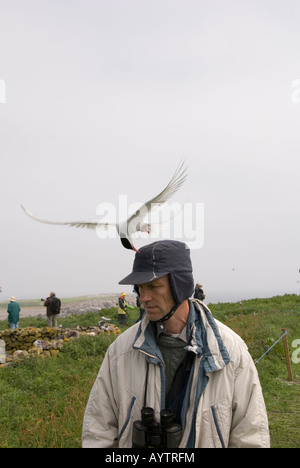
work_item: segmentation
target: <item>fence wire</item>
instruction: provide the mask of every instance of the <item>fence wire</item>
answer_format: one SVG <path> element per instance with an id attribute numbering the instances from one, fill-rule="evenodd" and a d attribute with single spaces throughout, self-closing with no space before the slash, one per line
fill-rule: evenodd
<path id="1" fill-rule="evenodd" d="M 254 364 L 256 365 L 267 353 L 269 353 L 270 350 L 284 337 L 287 333 L 287 331 L 285 331 L 281 337 L 265 352 Z"/>

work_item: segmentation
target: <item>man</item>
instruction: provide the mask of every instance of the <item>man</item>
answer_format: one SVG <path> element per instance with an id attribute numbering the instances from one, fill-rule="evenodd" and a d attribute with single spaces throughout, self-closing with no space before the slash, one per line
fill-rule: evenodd
<path id="1" fill-rule="evenodd" d="M 60 299 L 55 296 L 57 295 L 53 292 L 50 292 L 50 295 L 46 300 L 42 299 L 40 300 L 44 302 L 44 306 L 47 307 L 47 316 L 48 326 L 52 328 L 56 328 L 57 326 L 57 317 L 60 312 L 61 304 L 61 303 Z"/>
<path id="2" fill-rule="evenodd" d="M 16 302 L 16 298 L 12 295 L 9 300 L 10 302 L 8 305 L 8 310 L 7 308 L 8 315 L 8 319 L 9 325 L 12 331 L 13 330 L 19 328 L 19 316 L 21 309 L 20 310 L 20 305 Z"/>
<path id="3" fill-rule="evenodd" d="M 141 419 L 142 407 L 154 408 L 155 420 L 159 422 L 161 409 L 169 408 L 174 412 L 176 421 L 182 425 L 182 435 L 179 448 L 250 447 L 269 447 L 269 436 L 267 415 L 257 371 L 242 339 L 231 330 L 213 318 L 207 307 L 196 299 L 188 299 L 193 295 L 194 283 L 189 249 L 183 243 L 175 241 L 159 241 L 144 247 L 136 254 L 132 273 L 122 280 L 119 284 L 133 284 L 146 312 L 142 320 L 117 338 L 108 349 L 88 402 L 83 423 L 83 447 L 114 447 L 127 448 L 132 447 L 132 429 L 134 421 Z"/>

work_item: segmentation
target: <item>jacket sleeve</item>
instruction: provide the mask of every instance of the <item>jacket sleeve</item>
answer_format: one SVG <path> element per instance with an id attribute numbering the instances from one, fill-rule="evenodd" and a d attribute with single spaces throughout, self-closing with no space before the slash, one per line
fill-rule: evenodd
<path id="1" fill-rule="evenodd" d="M 83 423 L 82 440 L 82 448 L 112 448 L 118 446 L 118 411 L 116 403 L 114 399 L 114 394 L 111 375 L 111 363 L 110 354 L 108 349 L 98 375 L 91 392 L 85 412 Z"/>
<path id="2" fill-rule="evenodd" d="M 253 361 L 248 351 L 241 357 L 240 366 L 236 369 L 234 393 L 233 398 L 233 410 L 231 431 L 229 443 L 229 447 L 234 448 L 270 448 L 270 442 L 267 413 L 260 383 L 257 371 Z"/>

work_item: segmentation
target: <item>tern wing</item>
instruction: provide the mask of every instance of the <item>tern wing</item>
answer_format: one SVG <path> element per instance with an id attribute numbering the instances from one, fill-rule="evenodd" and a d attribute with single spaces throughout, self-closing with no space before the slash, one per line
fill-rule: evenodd
<path id="1" fill-rule="evenodd" d="M 100 222 L 96 220 L 94 221 L 81 221 L 67 222 L 63 222 L 51 221 L 44 218 L 40 218 L 34 215 L 30 212 L 22 205 L 21 206 L 22 208 L 27 215 L 33 219 L 40 222 L 48 224 L 57 225 L 63 225 L 71 227 L 82 228 L 94 229 L 103 227 L 104 228 L 110 226 L 115 226 L 115 223 L 109 222 Z"/>
<path id="2" fill-rule="evenodd" d="M 130 224 L 131 228 L 130 230 L 133 234 L 134 230 L 131 229 L 140 224 L 138 223 L 142 223 L 150 212 L 160 207 L 176 193 L 183 184 L 187 176 L 187 168 L 185 165 L 184 161 L 179 164 L 179 165 L 167 186 L 157 195 L 142 205 L 127 221 L 128 227 Z"/>

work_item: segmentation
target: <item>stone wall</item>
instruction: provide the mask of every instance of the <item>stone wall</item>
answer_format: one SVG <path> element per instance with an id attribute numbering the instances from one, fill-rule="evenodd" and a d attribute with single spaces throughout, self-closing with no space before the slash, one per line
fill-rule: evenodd
<path id="1" fill-rule="evenodd" d="M 36 328 L 30 327 L 21 329 L 0 331 L 0 340 L 3 340 L 5 344 L 5 355 L 1 354 L 2 357 L 0 367 L 4 367 L 12 362 L 34 356 L 38 356 L 42 358 L 57 356 L 65 343 L 71 339 L 78 338 L 83 335 L 94 336 L 101 334 L 120 334 L 121 332 L 119 328 L 112 324 L 101 321 L 98 327 L 78 327 L 70 329 L 43 327 L 45 328 Z"/>

